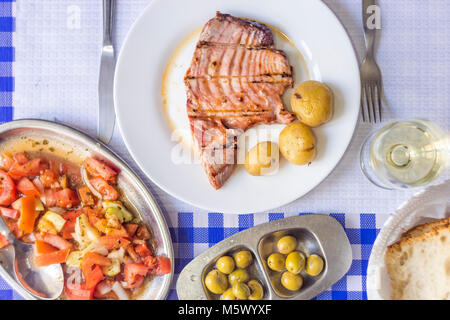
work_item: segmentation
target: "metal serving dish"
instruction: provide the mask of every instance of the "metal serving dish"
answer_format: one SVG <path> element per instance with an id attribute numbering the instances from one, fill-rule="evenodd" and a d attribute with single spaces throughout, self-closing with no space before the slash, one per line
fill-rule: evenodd
<path id="1" fill-rule="evenodd" d="M 352 253 L 349 241 L 341 225 L 333 218 L 327 215 L 301 215 L 263 224 L 243 231 L 215 245 L 200 255 L 185 267 L 177 280 L 177 293 L 179 298 L 183 300 L 194 300 L 219 299 L 219 296 L 211 294 L 204 285 L 204 279 L 207 273 L 212 269 L 219 258 L 225 255 L 229 255 L 238 250 L 243 249 L 249 250 L 253 254 L 254 262 L 249 272 L 252 279 L 259 279 L 265 290 L 264 300 L 281 300 L 285 299 L 300 300 L 311 299 L 330 287 L 347 273 L 352 263 Z M 308 276 L 303 270 L 302 275 L 304 281 L 303 286 L 298 292 L 291 292 L 283 288 L 280 283 L 280 274 L 271 271 L 266 264 L 267 258 L 271 253 L 276 252 L 276 244 L 279 239 L 288 234 L 296 237 L 298 242 L 297 250 L 301 251 L 307 255 L 315 253 L 320 255 L 325 261 L 324 271 L 317 277 Z"/>
<path id="2" fill-rule="evenodd" d="M 172 262 L 172 269 L 171 273 L 161 277 L 157 277 L 150 282 L 138 299 L 164 299 L 168 292 L 173 277 L 174 263 L 173 249 L 171 239 L 165 219 L 159 207 L 151 194 L 141 180 L 124 161 L 104 144 L 75 129 L 52 122 L 40 120 L 17 120 L 0 125 L 0 152 L 7 150 L 11 152 L 24 150 L 52 152 L 71 161 L 78 163 L 88 156 L 94 156 L 107 162 L 117 169 L 120 173 L 118 177 L 118 185 L 126 197 L 125 201 L 129 207 L 133 209 L 148 226 L 152 233 L 154 240 L 154 245 L 158 255 L 166 255 Z M 0 253 L 0 275 L 13 288 L 26 299 L 35 299 L 15 281 L 13 275 L 6 264 L 8 251 L 3 249 Z"/>

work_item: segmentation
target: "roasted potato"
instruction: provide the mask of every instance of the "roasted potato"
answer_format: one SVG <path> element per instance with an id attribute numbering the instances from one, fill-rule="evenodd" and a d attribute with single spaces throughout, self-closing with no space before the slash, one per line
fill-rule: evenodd
<path id="1" fill-rule="evenodd" d="M 291 98 L 291 106 L 293 111 L 301 122 L 311 127 L 317 127 L 329 121 L 333 114 L 333 94 L 329 87 L 322 83 L 317 81 L 306 81 L 299 85 L 296 89 Z"/>
<path id="2" fill-rule="evenodd" d="M 246 156 L 245 163 L 245 167 L 248 173 L 254 176 L 259 176 L 268 175 L 274 173 L 278 169 L 279 159 L 279 149 L 277 144 L 269 141 L 264 142 L 260 142 L 249 151 Z"/>
<path id="3" fill-rule="evenodd" d="M 290 162 L 297 165 L 305 165 L 310 163 L 314 158 L 316 154 L 315 138 L 309 127 L 299 122 L 294 122 L 284 128 L 279 137 L 279 141 L 280 151 L 285 158 Z"/>

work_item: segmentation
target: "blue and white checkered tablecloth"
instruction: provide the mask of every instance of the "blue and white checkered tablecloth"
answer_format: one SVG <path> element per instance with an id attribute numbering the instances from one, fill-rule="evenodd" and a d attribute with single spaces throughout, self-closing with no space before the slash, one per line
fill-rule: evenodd
<path id="1" fill-rule="evenodd" d="M 231 216 L 218 213 L 208 213 L 208 218 L 204 225 L 198 222 L 194 213 L 186 212 L 180 212 L 177 216 L 177 223 L 170 228 L 176 258 L 175 263 L 175 270 L 176 276 L 197 255 L 218 242 L 239 232 L 260 223 L 282 219 L 286 216 L 282 213 L 271 213 L 259 215 L 255 224 L 255 215 L 243 215 Z M 332 213 L 331 216 L 341 223 L 350 241 L 353 255 L 353 262 L 349 271 L 343 278 L 326 291 L 320 294 L 316 299 L 321 300 L 358 300 L 367 299 L 366 288 L 366 271 L 372 246 L 387 216 L 378 217 L 374 214 L 361 214 L 357 215 L 338 213 Z M 169 294 L 168 299 L 176 299 L 176 292 L 173 288 Z M 298 213 L 300 215 L 309 213 Z"/>
<path id="2" fill-rule="evenodd" d="M 74 0 L 0 0 L 0 123 L 20 118 L 40 118 L 67 123 L 94 136 L 96 125 L 98 65 L 101 39 L 101 1 Z M 176 274 L 168 299 L 176 299 L 175 283 L 178 274 L 189 261 L 212 245 L 240 231 L 262 223 L 298 214 L 317 213 L 329 213 L 343 225 L 351 243 L 353 254 L 353 262 L 348 274 L 315 299 L 366 299 L 366 270 L 373 243 L 380 229 L 390 213 L 412 195 L 411 191 L 385 191 L 374 187 L 359 173 L 357 155 L 359 147 L 371 128 L 369 124 L 359 124 L 353 140 L 338 167 L 321 185 L 301 199 L 274 212 L 251 215 L 227 215 L 207 212 L 188 205 L 169 196 L 143 176 L 128 153 L 116 127 L 111 145 L 143 178 L 157 199 L 167 219 L 174 245 Z M 450 0 L 379 0 L 383 19 L 378 58 L 382 71 L 387 99 L 385 114 L 386 120 L 414 117 L 428 118 L 449 130 L 450 122 Z M 361 27 L 361 3 L 356 0 L 324 0 L 338 16 L 348 31 L 360 59 L 364 51 L 364 42 Z M 120 47 L 132 23 L 151 0 L 118 0 L 117 5 L 117 26 L 115 32 L 115 43 Z M 4 281 L 0 278 L 0 299 L 22 299 Z M 73 17 L 78 17 L 80 21 L 73 21 Z"/>

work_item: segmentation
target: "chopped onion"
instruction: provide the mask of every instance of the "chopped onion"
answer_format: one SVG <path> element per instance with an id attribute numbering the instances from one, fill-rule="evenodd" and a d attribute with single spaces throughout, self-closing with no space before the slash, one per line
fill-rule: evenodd
<path id="1" fill-rule="evenodd" d="M 32 242 L 36 241 L 36 239 L 34 233 L 33 233 L 28 236 L 28 240 Z"/>
<path id="2" fill-rule="evenodd" d="M 124 260 L 125 251 L 123 247 L 120 248 L 109 253 L 107 257 L 110 259 L 117 259 L 122 263 Z"/>
<path id="3" fill-rule="evenodd" d="M 107 282 L 109 281 L 102 281 L 97 285 L 96 290 L 98 293 L 98 294 L 102 296 L 107 294 L 108 293 L 112 290 L 112 286 Z"/>
<path id="4" fill-rule="evenodd" d="M 44 195 L 44 191 L 45 191 L 44 187 L 39 177 L 35 177 L 33 180 L 33 184 L 35 185 L 38 190 L 40 194 L 40 195 Z"/>
<path id="5" fill-rule="evenodd" d="M 95 248 L 94 251 L 99 254 L 105 256 L 108 254 L 108 250 L 107 248 L 102 246 L 99 246 Z"/>
<path id="6" fill-rule="evenodd" d="M 81 176 L 84 184 L 87 186 L 94 196 L 100 199 L 103 199 L 102 195 L 93 187 L 89 180 L 87 171 L 85 167 L 83 166 L 81 166 Z"/>
<path id="7" fill-rule="evenodd" d="M 119 299 L 120 300 L 129 300 L 129 297 L 127 293 L 124 289 L 119 282 L 115 282 L 112 286 L 112 289 Z"/>
<path id="8" fill-rule="evenodd" d="M 67 211 L 63 208 L 59 207 L 52 207 L 48 209 L 50 210 L 49 211 L 56 213 L 61 214 L 65 213 Z"/>

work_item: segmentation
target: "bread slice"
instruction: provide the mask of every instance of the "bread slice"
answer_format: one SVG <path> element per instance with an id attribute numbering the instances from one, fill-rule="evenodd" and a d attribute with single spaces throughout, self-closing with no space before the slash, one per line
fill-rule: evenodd
<path id="1" fill-rule="evenodd" d="M 391 279 L 392 295 L 392 299 L 397 300 L 450 300 L 450 224 L 440 225 L 433 228 L 425 227 L 421 230 L 429 230 L 412 236 L 404 237 L 396 243 L 388 247 L 385 258 L 388 273 Z"/>
<path id="2" fill-rule="evenodd" d="M 409 230 L 402 235 L 402 237 L 413 237 L 422 234 L 440 226 L 450 224 L 450 217 L 442 219 L 441 219 L 428 223 L 417 226 Z"/>

